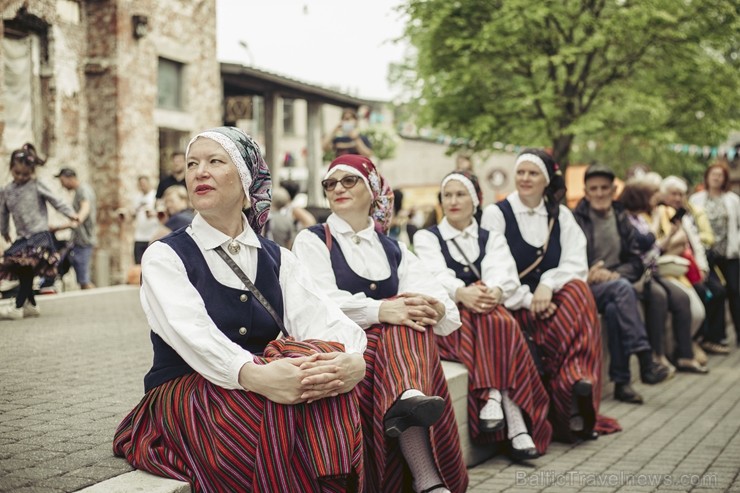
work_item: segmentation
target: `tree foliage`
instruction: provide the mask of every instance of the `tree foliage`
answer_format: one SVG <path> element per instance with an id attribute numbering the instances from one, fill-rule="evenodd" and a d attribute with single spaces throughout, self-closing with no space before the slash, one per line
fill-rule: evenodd
<path id="1" fill-rule="evenodd" d="M 636 150 L 680 142 L 716 145 L 724 141 L 731 129 L 740 127 L 740 1 L 724 0 L 409 0 L 403 7 L 409 19 L 405 33 L 415 50 L 406 67 L 397 66 L 392 74 L 409 88 L 423 122 L 451 135 L 469 138 L 474 150 L 490 149 L 495 141 L 552 148 L 557 160 L 566 165 L 574 147 L 586 149 L 589 141 L 598 143 L 597 150 L 586 151 L 583 156 L 606 159 L 618 157 L 598 152 L 613 152 L 626 143 Z"/>

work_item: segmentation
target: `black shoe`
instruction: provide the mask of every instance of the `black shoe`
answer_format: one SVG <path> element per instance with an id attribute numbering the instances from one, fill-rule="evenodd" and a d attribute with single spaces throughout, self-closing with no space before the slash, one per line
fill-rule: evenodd
<path id="1" fill-rule="evenodd" d="M 496 432 L 502 430 L 505 426 L 505 419 L 480 419 L 479 426 L 480 432 L 485 433 L 491 433 Z"/>
<path id="2" fill-rule="evenodd" d="M 573 386 L 572 394 L 574 401 L 574 408 L 578 413 L 570 417 L 570 431 L 577 434 L 579 437 L 583 435 L 590 435 L 595 423 L 596 418 L 593 405 L 593 385 L 589 380 L 583 379 L 576 382 Z"/>
<path id="3" fill-rule="evenodd" d="M 615 383 L 614 398 L 620 401 L 628 403 L 637 404 L 641 404 L 644 402 L 642 396 L 633 389 L 629 383 Z"/>
<path id="4" fill-rule="evenodd" d="M 661 382 L 665 380 L 669 377 L 670 373 L 669 369 L 662 365 L 654 362 L 652 362 L 647 368 L 643 369 L 641 367 L 641 381 L 646 384 L 656 384 Z"/>
<path id="5" fill-rule="evenodd" d="M 512 459 L 519 461 L 531 460 L 539 458 L 541 455 L 534 446 L 533 447 L 522 449 L 518 449 L 513 446 L 513 440 L 516 436 L 512 438 L 512 444 L 510 447 L 510 452 L 509 454 Z M 526 432 L 520 434 L 525 434 Z"/>
<path id="6" fill-rule="evenodd" d="M 386 436 L 393 437 L 398 437 L 404 431 L 410 427 L 415 426 L 428 427 L 435 423 L 441 416 L 444 409 L 444 399 L 437 396 L 433 396 L 418 395 L 405 399 L 398 399 L 387 411 L 384 418 L 384 427 Z"/>

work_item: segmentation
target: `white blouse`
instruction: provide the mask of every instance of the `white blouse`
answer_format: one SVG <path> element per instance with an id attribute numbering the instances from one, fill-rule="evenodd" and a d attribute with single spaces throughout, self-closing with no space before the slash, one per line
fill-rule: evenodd
<path id="1" fill-rule="evenodd" d="M 481 263 L 481 273 L 483 282 L 490 288 L 499 287 L 502 291 L 504 300 L 514 294 L 520 285 L 515 262 L 503 235 L 492 231 L 485 246 L 485 254 Z M 455 271 L 447 266 L 438 238 L 428 230 L 419 230 L 414 236 L 414 251 L 424 263 L 429 271 L 442 283 L 451 298 L 455 300 L 457 288 L 466 286 L 464 282 L 456 277 Z M 438 226 L 441 235 L 446 244 L 452 258 L 463 265 L 468 263 L 452 242 L 453 238 L 473 264 L 480 254 L 478 224 L 474 218 L 470 225 L 461 231 L 450 225 L 445 216 Z"/>
<path id="2" fill-rule="evenodd" d="M 586 280 L 588 271 L 585 235 L 576 221 L 571 211 L 563 205 L 559 206 L 560 239 L 561 253 L 558 266 L 543 273 L 539 281 L 556 292 L 561 289 L 564 285 L 573 280 Z M 511 205 L 520 231 L 524 240 L 534 247 L 540 247 L 544 245 L 549 233 L 547 211 L 543 200 L 536 208 L 532 209 L 524 205 L 519 198 L 518 192 L 513 192 L 507 198 Z M 481 221 L 482 227 L 505 235 L 506 223 L 502 212 L 496 204 L 490 204 L 484 209 Z M 512 310 L 530 307 L 533 294 L 527 285 L 521 285 L 514 295 L 507 299 L 505 303 L 506 307 Z"/>
<path id="3" fill-rule="evenodd" d="M 293 250 L 299 259 L 306 265 L 317 285 L 322 287 L 350 318 L 364 329 L 379 323 L 378 316 L 380 306 L 383 301 L 367 297 L 364 293 L 352 293 L 338 289 L 335 275 L 332 268 L 329 250 L 324 242 L 316 234 L 304 229 L 297 236 L 293 245 Z M 390 276 L 391 270 L 385 251 L 375 230 L 372 220 L 368 217 L 368 226 L 356 234 L 348 223 L 335 214 L 331 214 L 326 221 L 351 270 L 363 278 L 375 281 L 385 280 Z M 400 242 L 401 260 L 397 273 L 399 280 L 398 293 L 419 293 L 431 296 L 444 303 L 446 311 L 445 316 L 434 326 L 434 332 L 439 335 L 448 335 L 461 326 L 459 314 L 455 302 L 450 299 L 442 285 L 429 273 L 422 262 Z"/>
<path id="4" fill-rule="evenodd" d="M 218 329 L 206 311 L 203 299 L 189 280 L 183 262 L 171 247 L 161 242 L 155 242 L 146 249 L 142 259 L 142 283 L 140 299 L 151 328 L 157 334 L 169 345 L 197 372 L 212 383 L 228 389 L 241 389 L 238 380 L 239 371 L 244 364 L 253 361 L 253 355 L 231 340 Z M 284 307 L 284 324 L 288 333 L 298 340 L 317 339 L 342 343 L 347 353 L 363 353 L 366 347 L 366 336 L 360 328 L 343 314 L 339 307 L 317 288 L 312 278 L 292 252 L 281 247 L 281 262 L 279 278 Z M 209 268 L 218 282 L 234 289 L 247 289 L 214 249 L 231 243 L 230 237 L 210 226 L 200 215 L 196 215 L 187 231 L 202 252 Z M 242 246 L 236 255 L 229 254 L 253 283 L 257 273 L 258 250 L 262 245 L 244 217 L 244 231 L 234 239 Z"/>

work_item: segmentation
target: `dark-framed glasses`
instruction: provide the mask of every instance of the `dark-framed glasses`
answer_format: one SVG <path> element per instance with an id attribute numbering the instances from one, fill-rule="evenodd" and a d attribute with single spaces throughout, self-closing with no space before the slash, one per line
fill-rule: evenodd
<path id="1" fill-rule="evenodd" d="M 354 187 L 358 182 L 361 178 L 358 176 L 352 175 L 348 175 L 338 180 L 330 178 L 322 181 L 321 184 L 325 191 L 333 191 L 336 187 L 337 183 L 341 183 L 344 189 L 350 189 Z"/>

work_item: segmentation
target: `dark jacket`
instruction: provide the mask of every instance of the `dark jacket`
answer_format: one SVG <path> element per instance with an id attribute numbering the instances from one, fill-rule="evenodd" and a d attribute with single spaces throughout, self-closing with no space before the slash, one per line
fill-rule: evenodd
<path id="1" fill-rule="evenodd" d="M 636 239 L 636 231 L 630 222 L 623 206 L 618 202 L 613 202 L 612 206 L 616 215 L 618 232 L 621 240 L 620 263 L 617 267 L 612 269 L 631 282 L 637 281 L 644 272 L 644 267 L 640 256 L 641 252 Z M 574 216 L 586 236 L 588 264 L 590 266 L 594 264 L 594 241 L 593 224 L 589 215 L 590 204 L 586 199 L 582 199 L 574 210 Z"/>

